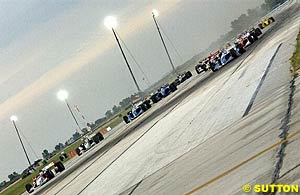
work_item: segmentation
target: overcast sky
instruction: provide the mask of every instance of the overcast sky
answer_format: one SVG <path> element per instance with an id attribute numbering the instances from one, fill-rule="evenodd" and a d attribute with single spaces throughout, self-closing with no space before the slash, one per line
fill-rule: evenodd
<path id="1" fill-rule="evenodd" d="M 156 8 L 160 13 L 158 20 L 183 58 L 183 60 L 178 57 L 167 42 L 170 48 L 170 52 L 177 66 L 207 47 L 211 41 L 216 39 L 230 29 L 230 22 L 248 9 L 258 7 L 264 0 L 154 0 L 150 1 L 142 0 L 9 0 L 0 0 L 0 7 L 0 145 L 0 181 L 7 179 L 7 175 L 14 171 L 20 172 L 26 167 L 27 163 L 9 118 L 13 113 L 19 117 L 17 124 L 40 158 L 43 149 L 53 150 L 55 145 L 60 142 L 65 143 L 66 139 L 70 137 L 76 127 L 65 105 L 56 99 L 56 92 L 60 89 L 65 89 L 69 91 L 69 102 L 73 105 L 77 105 L 91 122 L 103 116 L 106 111 L 123 98 L 136 91 L 111 31 L 107 30 L 103 24 L 104 16 L 111 15 L 117 16 L 118 22 L 117 31 L 137 60 L 152 84 L 171 70 L 151 17 L 151 9 Z M 138 67 L 129 59 L 140 86 L 144 89 L 150 84 L 144 79 Z M 33 153 L 25 142 L 31 160 L 35 159 Z"/>

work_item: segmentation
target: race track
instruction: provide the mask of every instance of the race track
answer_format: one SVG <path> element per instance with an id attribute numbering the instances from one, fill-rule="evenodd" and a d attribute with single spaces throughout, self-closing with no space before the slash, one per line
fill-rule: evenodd
<path id="1" fill-rule="evenodd" d="M 287 110 L 291 79 L 289 59 L 294 50 L 295 38 L 299 30 L 300 24 L 299 14 L 295 11 L 296 7 L 293 3 L 276 15 L 276 22 L 266 31 L 261 39 L 251 46 L 245 54 L 217 72 L 198 75 L 194 73 L 193 79 L 180 86 L 177 92 L 156 105 L 147 113 L 130 125 L 123 125 L 101 144 L 69 166 L 71 171 L 66 170 L 67 174 L 62 175 L 47 186 L 35 192 L 35 194 L 64 195 L 86 194 L 91 195 L 108 194 L 185 194 L 243 161 L 279 140 L 279 129 Z M 259 182 L 270 183 L 276 160 L 276 148 L 261 156 L 193 193 L 198 194 L 241 194 L 243 184 Z M 297 120 L 293 128 L 297 128 Z"/>

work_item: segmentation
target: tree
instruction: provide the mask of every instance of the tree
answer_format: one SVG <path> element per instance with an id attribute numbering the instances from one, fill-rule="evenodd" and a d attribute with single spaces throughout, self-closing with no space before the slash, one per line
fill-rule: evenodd
<path id="1" fill-rule="evenodd" d="M 59 151 L 60 149 L 59 145 L 56 145 L 55 148 L 56 151 Z"/>
<path id="2" fill-rule="evenodd" d="M 0 183 L 0 187 L 5 186 L 7 182 L 5 180 Z"/>
<path id="3" fill-rule="evenodd" d="M 64 149 L 64 145 L 61 143 L 60 143 L 56 145 L 55 148 L 56 151 L 60 151 L 60 150 Z"/>
<path id="4" fill-rule="evenodd" d="M 119 112 L 120 111 L 120 107 L 119 107 L 115 105 L 114 105 L 112 109 L 113 114 L 115 114 Z"/>
<path id="5" fill-rule="evenodd" d="M 102 123 L 106 120 L 106 117 L 102 117 L 102 118 L 97 119 L 95 122 L 96 125 L 100 125 Z M 95 127 L 95 125 L 91 127 L 91 128 Z"/>
<path id="6" fill-rule="evenodd" d="M 42 153 L 43 158 L 47 160 L 48 159 L 50 155 L 48 150 L 46 149 L 44 149 Z"/>
<path id="7" fill-rule="evenodd" d="M 9 180 L 12 181 L 13 181 L 15 177 L 14 178 L 13 174 L 9 174 L 11 175 L 8 175 Z"/>
<path id="8" fill-rule="evenodd" d="M 11 173 L 13 174 L 8 175 L 8 177 L 10 181 L 14 181 L 19 178 L 19 174 L 15 172 Z"/>
<path id="9" fill-rule="evenodd" d="M 112 117 L 112 115 L 113 115 L 111 110 L 107 110 L 109 111 L 106 111 L 105 115 L 107 119 L 108 118 Z"/>
<path id="10" fill-rule="evenodd" d="M 87 123 L 87 125 L 90 129 L 94 129 L 96 125 L 95 126 L 96 121 L 95 123 L 91 122 L 89 123 Z M 107 119 L 105 118 L 104 116 L 103 121 Z"/>
<path id="11" fill-rule="evenodd" d="M 80 133 L 76 132 L 72 135 L 73 139 L 73 140 L 77 140 L 81 137 Z"/>
<path id="12" fill-rule="evenodd" d="M 123 99 L 119 102 L 120 107 L 123 108 L 127 107 L 130 103 L 131 102 L 130 97 L 127 97 Z"/>
<path id="13" fill-rule="evenodd" d="M 251 21 L 250 22 L 250 17 L 249 17 L 245 14 L 241 14 L 237 19 L 231 22 L 231 27 L 234 33 L 240 32 L 242 30 L 248 27 L 248 26 Z"/>
<path id="14" fill-rule="evenodd" d="M 64 150 L 64 144 L 63 143 L 59 143 L 59 145 L 62 151 L 63 148 Z"/>
<path id="15" fill-rule="evenodd" d="M 86 128 L 82 128 L 81 131 L 82 131 L 84 135 L 88 133 L 88 129 Z"/>
<path id="16" fill-rule="evenodd" d="M 260 16 L 262 13 L 262 11 L 258 9 L 249 9 L 248 8 L 247 13 L 249 17 L 254 19 L 255 18 L 260 17 Z"/>

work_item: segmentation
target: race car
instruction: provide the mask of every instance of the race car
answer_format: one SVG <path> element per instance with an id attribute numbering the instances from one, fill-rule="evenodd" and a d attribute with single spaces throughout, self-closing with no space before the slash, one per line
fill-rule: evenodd
<path id="1" fill-rule="evenodd" d="M 100 142 L 100 141 L 104 139 L 103 135 L 99 132 L 96 134 L 92 134 L 91 136 L 87 136 L 84 140 L 82 144 L 80 144 L 80 146 L 75 149 L 76 152 L 78 156 L 82 155 L 83 153 L 87 151 L 91 148 L 96 144 Z"/>
<path id="2" fill-rule="evenodd" d="M 197 74 L 199 74 L 203 72 L 205 72 L 209 70 L 209 59 L 205 59 L 201 61 L 199 61 L 199 62 L 195 67 L 195 72 L 196 70 Z"/>
<path id="3" fill-rule="evenodd" d="M 102 134 L 99 132 L 98 133 L 94 133 L 90 135 L 89 135 L 88 139 L 92 140 L 95 144 L 97 144 L 101 142 L 104 138 Z"/>
<path id="4" fill-rule="evenodd" d="M 249 32 L 250 30 L 250 34 L 254 33 L 258 38 L 261 34 L 262 36 L 262 30 L 261 32 L 260 28 L 256 28 L 252 27 L 253 28 L 250 28 Z"/>
<path id="5" fill-rule="evenodd" d="M 222 54 L 220 58 L 220 59 L 222 66 L 225 66 L 226 65 L 237 57 L 237 56 L 236 52 L 231 52 L 234 50 L 230 50 L 230 52 L 226 51 L 222 52 Z"/>
<path id="6" fill-rule="evenodd" d="M 83 154 L 83 153 L 87 151 L 95 145 L 101 142 L 104 138 L 104 136 L 99 132 L 95 132 L 97 133 L 93 133 L 84 137 L 83 143 L 80 144 L 75 150 L 77 155 L 79 156 Z"/>
<path id="7" fill-rule="evenodd" d="M 189 71 L 185 71 L 187 72 L 184 72 L 180 74 L 178 74 L 176 80 L 172 83 L 174 83 L 178 86 L 179 85 L 188 79 L 192 77 L 192 73 Z"/>
<path id="8" fill-rule="evenodd" d="M 50 163 L 42 169 L 41 169 L 39 173 L 35 178 L 34 176 L 32 184 L 27 184 L 26 183 L 25 188 L 28 193 L 32 193 L 35 189 L 43 185 L 53 178 L 59 173 L 65 170 L 65 168 L 62 162 L 58 161 L 60 162 L 52 162 Z"/>
<path id="9" fill-rule="evenodd" d="M 223 49 L 218 55 L 211 59 L 210 63 L 210 67 L 213 72 L 215 72 L 232 61 L 236 58 L 240 56 L 242 54 L 242 50 L 239 50 L 239 47 L 235 47 L 237 46 L 231 48 L 225 49 Z"/>
<path id="10" fill-rule="evenodd" d="M 136 104 L 132 106 L 131 111 L 128 112 L 126 116 L 123 116 L 123 121 L 127 124 L 129 123 L 145 112 L 152 107 L 151 106 L 150 100 L 144 100 L 146 101 L 141 101 Z"/>
<path id="11" fill-rule="evenodd" d="M 166 97 L 172 92 L 169 84 L 165 84 L 160 88 L 160 92 L 162 95 L 162 97 Z"/>
<path id="12" fill-rule="evenodd" d="M 177 90 L 177 84 L 174 82 L 170 84 L 165 84 L 161 87 L 154 93 L 152 94 L 150 98 L 152 102 L 152 103 L 156 103 L 158 102 L 165 97 L 166 97 L 173 92 Z"/>
<path id="13" fill-rule="evenodd" d="M 155 91 L 157 92 L 152 93 L 150 98 L 152 102 L 152 104 L 154 104 L 158 102 L 163 99 L 163 97 L 161 93 L 160 94 L 160 90 Z"/>
<path id="14" fill-rule="evenodd" d="M 272 23 L 276 21 L 275 20 L 273 17 L 269 17 L 265 18 L 265 19 L 261 21 L 262 22 L 258 24 L 259 28 L 262 29 L 263 29 L 268 26 Z"/>
<path id="15" fill-rule="evenodd" d="M 252 44 L 257 40 L 258 40 L 258 37 L 262 35 L 262 31 L 258 28 L 251 27 L 250 30 L 245 31 L 237 36 L 237 39 L 235 41 L 236 44 L 240 44 L 238 45 L 245 49 Z"/>
<path id="16" fill-rule="evenodd" d="M 236 43 L 237 43 L 243 47 L 244 49 L 252 44 L 257 40 L 258 40 L 258 37 L 256 33 L 252 31 L 245 31 L 239 35 L 238 36 L 238 37 L 235 42 Z"/>
<path id="17" fill-rule="evenodd" d="M 217 56 L 213 58 L 210 60 L 209 66 L 210 64 L 210 69 L 214 72 L 216 72 L 218 70 L 222 67 L 222 64 L 219 56 Z"/>
<path id="18" fill-rule="evenodd" d="M 233 42 L 235 43 L 227 43 L 225 47 L 222 50 L 222 54 L 225 54 L 230 53 L 233 58 L 237 58 L 238 57 L 247 51 L 245 49 L 243 45 L 244 44 L 242 44 L 238 42 Z"/>

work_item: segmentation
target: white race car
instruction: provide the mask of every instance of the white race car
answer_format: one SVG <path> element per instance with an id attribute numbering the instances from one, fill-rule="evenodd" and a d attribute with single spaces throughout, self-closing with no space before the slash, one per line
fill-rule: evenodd
<path id="1" fill-rule="evenodd" d="M 64 171 L 65 169 L 65 168 L 62 162 L 58 161 L 60 162 L 52 162 L 40 170 L 39 174 L 35 177 L 34 176 L 32 184 L 26 184 L 25 187 L 28 193 L 32 193 L 35 189 L 43 185 L 53 178 L 60 172 Z"/>

